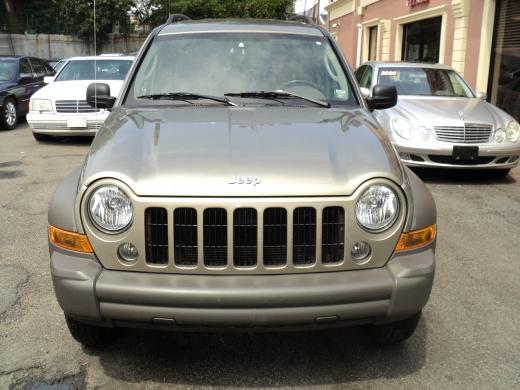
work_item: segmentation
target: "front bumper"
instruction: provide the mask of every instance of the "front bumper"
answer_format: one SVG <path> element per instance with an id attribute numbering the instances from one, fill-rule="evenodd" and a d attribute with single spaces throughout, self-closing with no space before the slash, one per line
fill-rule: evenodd
<path id="1" fill-rule="evenodd" d="M 101 127 L 108 116 L 110 112 L 93 113 L 77 114 L 73 113 L 69 114 L 53 113 L 45 113 L 31 112 L 27 114 L 27 121 L 33 132 L 38 134 L 60 136 L 94 136 Z M 70 119 L 85 119 L 85 126 L 76 126 L 70 122 Z"/>
<path id="2" fill-rule="evenodd" d="M 494 143 L 476 144 L 454 144 L 450 143 L 433 141 L 424 145 L 412 145 L 393 142 L 394 147 L 398 153 L 403 163 L 408 166 L 413 167 L 447 168 L 466 169 L 509 169 L 518 166 L 520 155 L 520 143 L 510 143 L 498 144 Z M 479 147 L 478 159 L 474 161 L 456 161 L 451 158 L 454 145 L 461 146 L 475 146 Z"/>
<path id="3" fill-rule="evenodd" d="M 64 250 L 51 246 L 51 271 L 56 295 L 60 305 L 66 314 L 79 320 L 104 326 L 173 327 L 239 328 L 301 326 L 331 326 L 366 323 L 379 323 L 395 321 L 415 314 L 426 304 L 432 287 L 435 263 L 433 245 L 422 250 L 394 256 L 385 267 L 365 270 L 296 274 L 268 275 L 208 275 L 162 274 L 105 270 L 94 257 Z"/>

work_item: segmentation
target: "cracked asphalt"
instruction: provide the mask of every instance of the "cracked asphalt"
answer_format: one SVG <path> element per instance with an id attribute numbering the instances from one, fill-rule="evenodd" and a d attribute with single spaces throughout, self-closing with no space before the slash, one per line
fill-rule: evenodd
<path id="1" fill-rule="evenodd" d="M 62 178 L 82 162 L 90 143 L 89 139 L 72 140 L 45 144 L 35 142 L 25 122 L 15 130 L 0 133 L 0 389 L 129 389 L 297 388 L 329 389 L 348 388 L 426 388 L 507 389 L 520 388 L 520 197 L 520 168 L 515 169 L 507 178 L 497 179 L 487 175 L 459 172 L 419 171 L 437 200 L 439 234 L 436 278 L 432 295 L 415 335 L 401 346 L 389 348 L 376 347 L 355 328 L 295 333 L 261 334 L 182 334 L 133 330 L 121 330 L 121 337 L 109 347 L 95 350 L 82 348 L 70 337 L 60 309 L 54 297 L 48 264 L 47 239 L 47 206 L 54 189 Z"/>

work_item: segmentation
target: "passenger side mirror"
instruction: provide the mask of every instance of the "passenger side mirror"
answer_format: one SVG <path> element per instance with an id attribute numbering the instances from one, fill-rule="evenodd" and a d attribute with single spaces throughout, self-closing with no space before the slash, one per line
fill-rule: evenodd
<path id="1" fill-rule="evenodd" d="M 477 92 L 476 95 L 476 97 L 483 100 L 487 100 L 487 94 L 484 92 Z"/>
<path id="2" fill-rule="evenodd" d="M 91 83 L 87 88 L 86 97 L 87 103 L 91 106 L 95 108 L 102 108 L 110 110 L 113 106 L 117 97 L 110 96 L 110 86 L 105 83 Z"/>
<path id="3" fill-rule="evenodd" d="M 43 83 L 49 84 L 53 82 L 54 82 L 55 77 L 53 76 L 45 76 L 43 81 L 45 82 Z"/>
<path id="4" fill-rule="evenodd" d="M 372 90 L 372 95 L 366 99 L 369 109 L 372 111 L 376 109 L 385 109 L 393 107 L 397 104 L 397 91 L 395 86 L 387 85 L 375 85 Z"/>

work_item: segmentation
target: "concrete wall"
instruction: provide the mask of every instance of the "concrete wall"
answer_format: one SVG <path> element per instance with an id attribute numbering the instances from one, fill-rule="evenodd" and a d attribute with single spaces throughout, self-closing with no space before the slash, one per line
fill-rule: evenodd
<path id="1" fill-rule="evenodd" d="M 51 34 L 0 34 L 0 55 L 29 55 L 42 58 L 64 58 L 77 56 L 94 55 L 94 50 L 93 44 L 89 44 L 84 41 L 71 36 Z M 102 46 L 101 53 L 125 53 L 136 52 L 144 41 L 145 36 L 137 35 L 121 36 L 113 34 Z"/>

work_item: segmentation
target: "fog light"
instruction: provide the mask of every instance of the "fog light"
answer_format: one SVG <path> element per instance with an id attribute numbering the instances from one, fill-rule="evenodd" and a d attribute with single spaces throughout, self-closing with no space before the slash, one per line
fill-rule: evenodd
<path id="1" fill-rule="evenodd" d="M 366 259 L 368 258 L 371 253 L 371 248 L 370 246 L 367 242 L 361 241 L 354 244 L 351 250 L 351 255 L 353 259 L 357 262 L 361 262 Z"/>
<path id="2" fill-rule="evenodd" d="M 124 243 L 119 246 L 118 251 L 119 252 L 117 252 L 120 259 L 125 261 L 128 262 L 132 262 L 136 260 L 138 255 L 138 251 L 136 247 L 133 244 L 129 243 Z"/>

